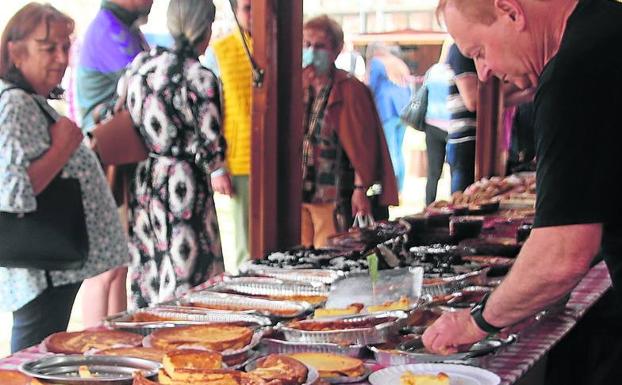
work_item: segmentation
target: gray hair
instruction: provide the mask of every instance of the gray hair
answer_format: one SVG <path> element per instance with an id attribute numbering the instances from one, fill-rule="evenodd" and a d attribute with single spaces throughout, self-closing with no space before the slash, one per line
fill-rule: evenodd
<path id="1" fill-rule="evenodd" d="M 211 25 L 215 18 L 215 14 L 216 10 L 212 0 L 170 0 L 167 13 L 167 26 L 171 34 L 175 39 L 184 38 L 194 45 L 206 36 L 211 30 Z"/>

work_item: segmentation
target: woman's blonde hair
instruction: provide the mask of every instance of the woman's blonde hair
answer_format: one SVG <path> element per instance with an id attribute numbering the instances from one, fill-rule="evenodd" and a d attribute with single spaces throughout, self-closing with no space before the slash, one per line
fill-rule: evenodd
<path id="1" fill-rule="evenodd" d="M 172 36 L 177 40 L 182 39 L 186 39 L 190 44 L 194 45 L 207 36 L 211 31 L 211 26 L 215 18 L 215 14 L 216 10 L 212 0 L 170 0 L 167 13 L 167 26 Z"/>

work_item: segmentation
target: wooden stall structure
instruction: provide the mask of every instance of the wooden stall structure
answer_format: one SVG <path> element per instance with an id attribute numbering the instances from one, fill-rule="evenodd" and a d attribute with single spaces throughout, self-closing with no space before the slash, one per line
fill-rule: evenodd
<path id="1" fill-rule="evenodd" d="M 255 61 L 263 71 L 262 83 L 254 86 L 252 120 L 251 197 L 250 227 L 251 253 L 252 258 L 260 258 L 272 251 L 291 247 L 299 243 L 300 232 L 302 125 L 302 72 L 301 65 L 303 8 L 302 1 L 253 0 L 253 24 L 252 29 Z M 504 174 L 505 155 L 498 151 L 503 141 L 501 100 L 498 81 L 493 80 L 480 86 L 476 165 L 476 178 Z M 376 41 L 417 46 L 421 69 L 426 69 L 437 60 L 446 33 L 433 31 L 416 31 L 409 30 L 384 33 L 374 33 L 359 35 L 352 38 L 356 47 Z"/>

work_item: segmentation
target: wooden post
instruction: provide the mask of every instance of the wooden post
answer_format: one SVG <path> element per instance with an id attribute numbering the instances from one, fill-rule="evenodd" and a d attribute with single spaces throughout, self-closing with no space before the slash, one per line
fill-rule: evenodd
<path id="1" fill-rule="evenodd" d="M 250 232 L 252 258 L 260 258 L 270 251 L 299 244 L 300 236 L 301 174 L 302 114 L 301 46 L 302 42 L 302 1 L 253 0 L 252 8 L 254 56 L 259 66 L 265 71 L 263 84 L 253 90 L 252 128 Z"/>
<path id="2" fill-rule="evenodd" d="M 500 83 L 498 79 L 494 77 L 484 83 L 479 83 L 476 141 L 475 174 L 475 180 L 496 175 L 502 176 L 505 172 L 505 163 L 507 159 L 507 154 L 503 148 L 504 136 L 502 126 L 503 122 L 500 89 Z"/>

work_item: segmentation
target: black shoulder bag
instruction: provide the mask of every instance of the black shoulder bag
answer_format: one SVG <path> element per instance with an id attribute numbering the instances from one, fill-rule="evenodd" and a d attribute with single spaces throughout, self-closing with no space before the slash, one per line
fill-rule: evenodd
<path id="1" fill-rule="evenodd" d="M 425 131 L 425 118 L 427 113 L 428 101 L 428 92 L 427 85 L 424 83 L 415 94 L 409 103 L 405 107 L 399 117 L 408 125 L 420 131 Z"/>
<path id="2" fill-rule="evenodd" d="M 87 258 L 89 245 L 80 185 L 78 180 L 74 178 L 62 178 L 58 174 L 41 193 L 36 196 L 37 208 L 36 212 L 20 214 L 0 212 L 0 266 L 11 268 L 23 268 L 47 270 L 61 270 L 78 269 L 83 266 Z M 50 114 L 36 101 L 51 125 L 54 121 Z"/>

